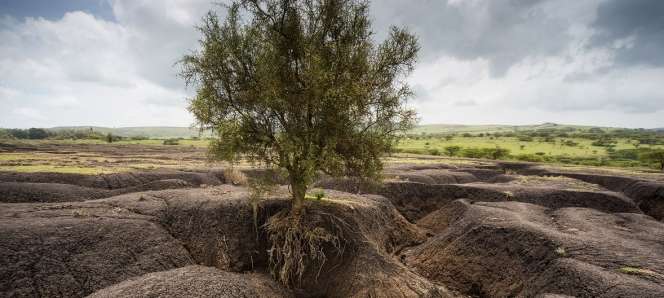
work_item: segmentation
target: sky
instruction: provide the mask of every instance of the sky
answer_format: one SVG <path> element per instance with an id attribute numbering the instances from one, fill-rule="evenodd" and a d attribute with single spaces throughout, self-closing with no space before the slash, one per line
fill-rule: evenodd
<path id="1" fill-rule="evenodd" d="M 664 0 L 373 0 L 371 11 L 376 38 L 381 41 L 390 25 L 405 26 L 417 35 L 422 49 L 415 70 L 408 80 L 417 94 L 408 103 L 418 111 L 422 124 L 534 124 L 546 122 L 603 126 L 645 128 L 664 127 Z M 208 10 L 220 8 L 207 0 L 0 0 L 0 127 L 42 127 L 88 125 L 117 127 L 130 126 L 190 126 L 194 118 L 186 111 L 187 99 L 194 93 L 178 76 L 177 60 L 197 47 L 199 34 L 194 27 Z"/>

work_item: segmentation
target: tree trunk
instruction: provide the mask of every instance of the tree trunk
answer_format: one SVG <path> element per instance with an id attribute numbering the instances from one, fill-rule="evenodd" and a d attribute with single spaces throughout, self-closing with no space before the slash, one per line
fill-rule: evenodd
<path id="1" fill-rule="evenodd" d="M 291 204 L 292 210 L 291 208 L 291 213 L 294 217 L 299 218 L 303 212 L 305 196 L 307 187 L 303 180 L 298 178 L 291 178 L 292 200 Z"/>

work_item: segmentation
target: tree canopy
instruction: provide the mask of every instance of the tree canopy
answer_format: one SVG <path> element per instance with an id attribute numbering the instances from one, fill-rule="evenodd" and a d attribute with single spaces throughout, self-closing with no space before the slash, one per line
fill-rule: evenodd
<path id="1" fill-rule="evenodd" d="M 652 150 L 648 150 L 639 157 L 644 161 L 657 163 L 660 169 L 660 170 L 664 171 L 664 149 L 656 149 Z"/>
<path id="2" fill-rule="evenodd" d="M 385 41 L 377 42 L 371 27 L 368 1 L 356 0 L 236 0 L 226 7 L 226 15 L 222 18 L 214 11 L 207 13 L 199 27 L 201 34 L 200 49 L 182 58 L 182 74 L 188 85 L 196 87 L 196 95 L 190 101 L 189 108 L 201 128 L 215 130 L 216 137 L 211 146 L 212 156 L 233 162 L 242 158 L 287 170 L 293 195 L 293 212 L 300 212 L 306 190 L 318 170 L 334 176 L 350 176 L 377 178 L 382 167 L 380 156 L 391 150 L 399 133 L 412 127 L 416 120 L 416 113 L 407 107 L 406 101 L 413 93 L 404 79 L 413 69 L 419 48 L 417 38 L 403 28 L 391 27 Z"/>

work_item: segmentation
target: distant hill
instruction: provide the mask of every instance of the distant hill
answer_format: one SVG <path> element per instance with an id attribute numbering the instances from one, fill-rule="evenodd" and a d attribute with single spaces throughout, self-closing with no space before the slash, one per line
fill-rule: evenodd
<path id="1" fill-rule="evenodd" d="M 544 124 L 528 125 L 460 125 L 442 124 L 422 125 L 418 126 L 409 132 L 415 134 L 425 133 L 430 134 L 461 133 L 486 133 L 507 132 L 524 131 L 550 129 L 560 130 L 569 129 L 585 130 L 593 128 L 599 128 L 605 130 L 618 129 L 616 128 L 589 126 L 577 125 L 570 125 L 551 123 L 542 123 Z"/>
<path id="2" fill-rule="evenodd" d="M 131 137 L 144 136 L 152 138 L 180 138 L 203 137 L 211 136 L 209 132 L 204 132 L 201 134 L 198 129 L 187 127 L 125 127 L 115 128 L 91 126 L 72 126 L 70 127 L 55 127 L 48 129 L 53 131 L 64 130 L 91 130 L 105 134 L 110 133 L 116 135 L 126 137 Z"/>
<path id="3" fill-rule="evenodd" d="M 470 125 L 440 124 L 420 125 L 408 132 L 411 134 L 419 134 L 423 133 L 430 134 L 469 133 L 475 134 L 484 133 L 509 132 L 550 129 L 561 130 L 569 129 L 580 130 L 587 130 L 593 128 L 598 128 L 609 131 L 620 128 L 574 125 L 569 125 L 553 123 L 544 123 L 533 125 Z M 61 130 L 87 130 L 91 129 L 104 134 L 111 133 L 115 135 L 126 137 L 146 136 L 152 138 L 178 138 L 207 137 L 211 136 L 210 132 L 199 133 L 199 129 L 187 127 L 125 127 L 115 128 L 92 126 L 71 126 L 69 127 L 54 127 L 49 129 L 54 131 Z M 664 132 L 664 128 L 657 128 L 652 130 Z"/>

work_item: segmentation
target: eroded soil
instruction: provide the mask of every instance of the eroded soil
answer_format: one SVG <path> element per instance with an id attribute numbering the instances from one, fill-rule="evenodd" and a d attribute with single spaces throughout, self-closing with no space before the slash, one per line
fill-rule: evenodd
<path id="1" fill-rule="evenodd" d="M 664 297 L 664 184 L 657 175 L 568 170 L 529 164 L 483 163 L 395 163 L 386 168 L 384 184 L 368 184 L 349 179 L 321 178 L 316 186 L 325 189 L 325 199 L 309 201 L 305 219 L 331 229 L 333 224 L 343 223 L 344 250 L 326 249 L 328 259 L 320 271 L 310 272 L 297 289 L 287 289 L 273 281 L 267 272 L 268 242 L 260 226 L 271 216 L 288 207 L 288 188 L 283 186 L 260 201 L 255 223 L 248 188 L 232 185 L 223 170 L 165 169 L 96 175 L 2 172 L 0 181 L 0 297 L 232 297 L 490 297 Z M 245 170 L 250 177 L 259 170 Z"/>

